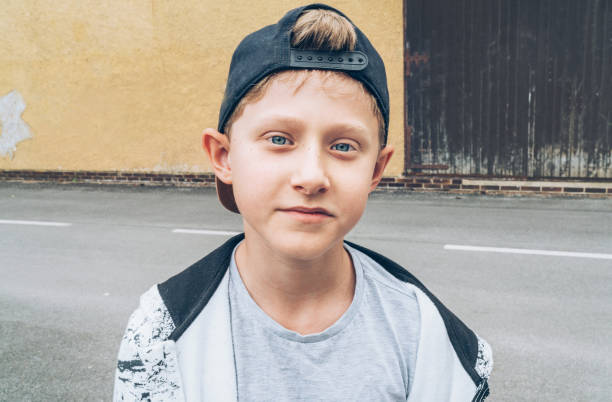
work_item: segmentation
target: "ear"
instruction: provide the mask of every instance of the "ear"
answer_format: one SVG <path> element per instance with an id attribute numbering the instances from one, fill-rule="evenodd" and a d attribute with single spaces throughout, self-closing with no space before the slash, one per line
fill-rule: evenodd
<path id="1" fill-rule="evenodd" d="M 208 128 L 204 130 L 202 138 L 202 144 L 203 148 L 207 154 L 216 177 L 224 183 L 228 184 L 232 184 L 231 167 L 229 155 L 229 140 L 227 136 L 212 128 Z"/>
<path id="2" fill-rule="evenodd" d="M 394 148 L 390 145 L 387 145 L 379 152 L 375 166 L 373 174 L 370 188 L 370 192 L 374 190 L 377 186 L 382 178 L 385 169 L 394 152 Z"/>

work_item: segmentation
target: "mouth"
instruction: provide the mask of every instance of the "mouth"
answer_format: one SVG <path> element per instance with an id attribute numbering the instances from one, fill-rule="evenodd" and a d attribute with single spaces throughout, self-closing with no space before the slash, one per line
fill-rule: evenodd
<path id="1" fill-rule="evenodd" d="M 316 224 L 323 223 L 327 221 L 334 216 L 330 212 L 323 208 L 313 208 L 303 207 L 299 206 L 301 207 L 296 207 L 281 209 L 282 212 L 285 213 L 292 218 L 303 224 Z"/>
<path id="2" fill-rule="evenodd" d="M 330 212 L 323 208 L 318 207 L 312 208 L 307 207 L 303 207 L 299 206 L 301 207 L 294 207 L 283 209 L 282 210 L 282 211 L 287 212 L 293 212 L 305 214 L 317 215 L 334 216 Z"/>

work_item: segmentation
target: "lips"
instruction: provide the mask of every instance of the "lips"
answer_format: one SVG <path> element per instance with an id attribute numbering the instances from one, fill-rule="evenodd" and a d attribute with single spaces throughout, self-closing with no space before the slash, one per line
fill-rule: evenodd
<path id="1" fill-rule="evenodd" d="M 299 207 L 294 207 L 283 209 L 281 210 L 288 212 L 297 212 L 306 214 L 319 215 L 334 216 L 330 212 L 323 208 L 317 207 L 313 208 L 309 207 L 297 206 Z"/>
<path id="2" fill-rule="evenodd" d="M 333 216 L 330 212 L 323 208 L 317 207 L 316 208 L 299 206 L 280 210 L 280 211 L 294 221 L 302 225 L 315 225 L 324 224 L 330 221 Z"/>

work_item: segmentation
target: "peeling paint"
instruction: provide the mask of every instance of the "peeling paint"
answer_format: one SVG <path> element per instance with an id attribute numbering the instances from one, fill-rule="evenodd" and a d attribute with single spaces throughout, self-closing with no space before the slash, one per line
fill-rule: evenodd
<path id="1" fill-rule="evenodd" d="M 21 95 L 15 89 L 6 95 L 0 98 L 0 155 L 12 159 L 16 150 L 16 146 L 19 142 L 32 137 L 29 127 L 21 117 L 26 105 Z"/>

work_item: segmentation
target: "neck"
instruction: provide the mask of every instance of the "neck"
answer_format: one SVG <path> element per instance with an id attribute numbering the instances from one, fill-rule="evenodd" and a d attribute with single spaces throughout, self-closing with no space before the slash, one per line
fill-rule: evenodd
<path id="1" fill-rule="evenodd" d="M 320 332 L 335 322 L 346 310 L 352 302 L 355 286 L 355 274 L 351 259 L 341 239 L 322 254 L 308 259 L 297 259 L 277 251 L 259 237 L 256 233 L 245 229 L 245 239 L 237 249 L 235 258 L 239 273 L 251 297 L 269 316 L 285 327 L 300 333 Z"/>

